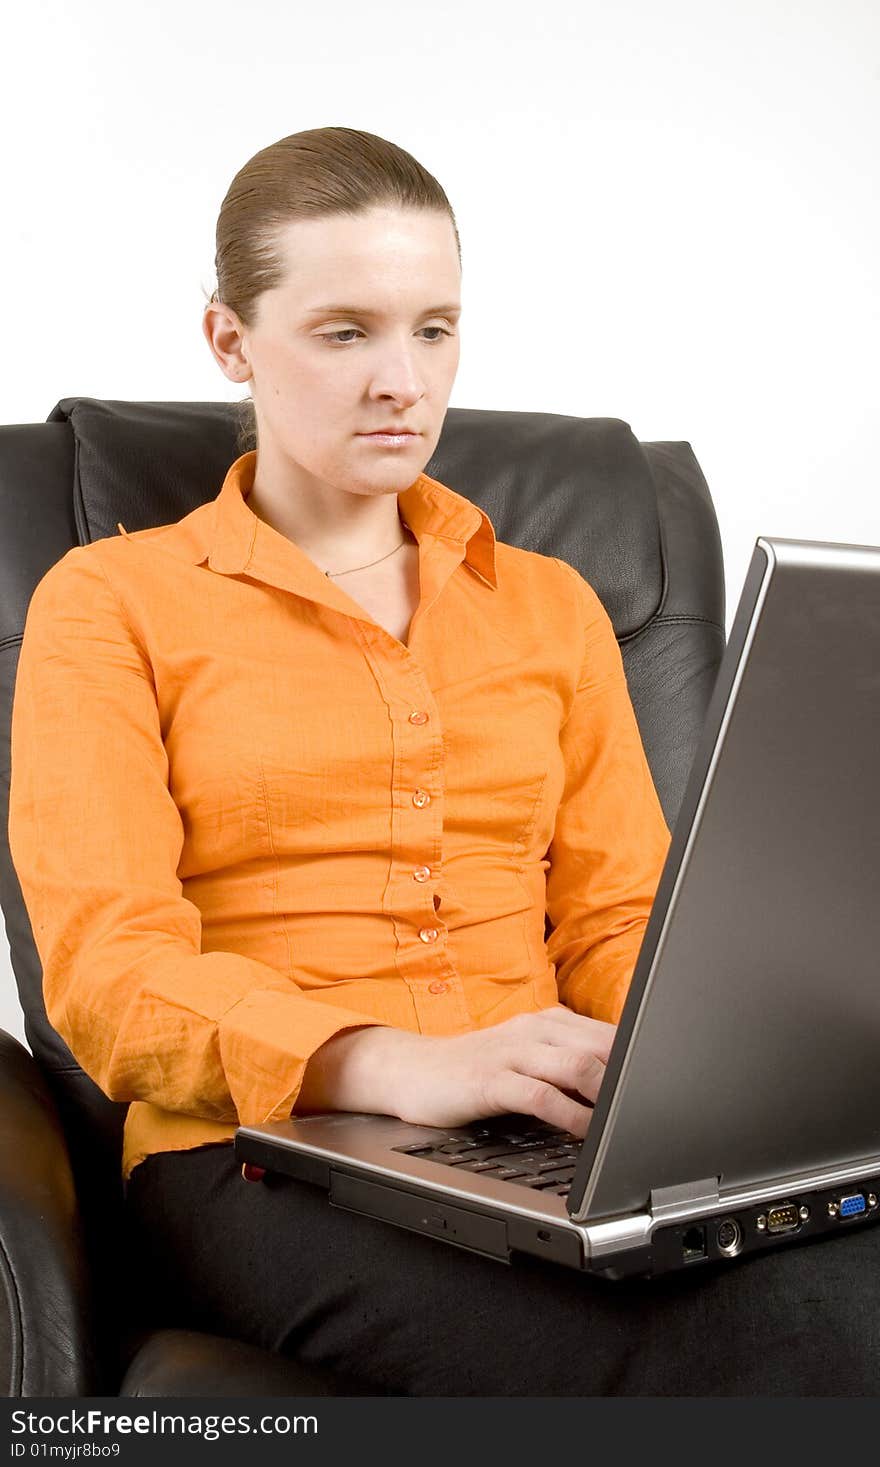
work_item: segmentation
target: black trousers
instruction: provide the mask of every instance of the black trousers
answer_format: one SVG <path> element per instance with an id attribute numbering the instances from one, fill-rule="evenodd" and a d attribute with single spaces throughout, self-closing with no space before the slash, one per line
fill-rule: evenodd
<path id="1" fill-rule="evenodd" d="M 125 1201 L 130 1275 L 140 1281 L 142 1317 L 147 1324 L 201 1329 L 247 1340 L 317 1366 L 331 1366 L 377 1395 L 399 1392 L 416 1396 L 520 1396 L 664 1395 L 689 1396 L 880 1395 L 880 1226 L 870 1224 L 828 1239 L 648 1280 L 605 1281 L 525 1255 L 508 1265 L 331 1206 L 323 1189 L 276 1175 L 259 1184 L 245 1182 L 230 1143 L 154 1155 L 133 1169 Z"/>

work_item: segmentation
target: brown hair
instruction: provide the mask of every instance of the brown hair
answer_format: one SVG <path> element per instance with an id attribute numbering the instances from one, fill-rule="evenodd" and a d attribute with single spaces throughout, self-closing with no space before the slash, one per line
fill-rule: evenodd
<path id="1" fill-rule="evenodd" d="M 451 218 L 460 263 L 461 245 L 453 211 L 441 185 L 411 154 L 393 143 L 371 133 L 347 127 L 325 127 L 302 131 L 283 138 L 256 153 L 235 175 L 222 202 L 216 228 L 215 264 L 218 286 L 212 298 L 230 306 L 245 326 L 254 325 L 259 295 L 284 283 L 285 263 L 278 249 L 280 232 L 290 221 L 341 214 L 357 215 L 373 207 L 388 205 L 443 211 Z M 239 453 L 257 447 L 257 428 L 251 395 L 237 403 Z"/>

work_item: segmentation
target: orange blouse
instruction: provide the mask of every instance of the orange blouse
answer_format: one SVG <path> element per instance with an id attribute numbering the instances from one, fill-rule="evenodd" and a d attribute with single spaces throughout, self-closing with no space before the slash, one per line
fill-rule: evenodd
<path id="1" fill-rule="evenodd" d="M 419 542 L 420 601 L 404 646 L 287 538 L 257 517 L 247 504 L 257 462 L 253 451 L 231 464 L 218 496 L 174 523 L 73 547 L 41 577 L 27 611 L 12 712 L 9 843 L 42 965 L 47 1015 L 83 1069 L 112 1100 L 130 1102 L 124 1129 L 123 1178 L 150 1153 L 231 1140 L 237 1125 L 286 1117 L 295 1106 L 306 1064 L 316 1049 L 340 1030 L 372 1022 L 437 1035 L 466 1031 L 562 1002 L 579 1013 L 617 1022 L 671 839 L 642 746 L 611 621 L 589 582 L 562 560 L 497 542 L 488 516 L 472 502 L 422 473 L 398 498 L 401 514 Z"/>

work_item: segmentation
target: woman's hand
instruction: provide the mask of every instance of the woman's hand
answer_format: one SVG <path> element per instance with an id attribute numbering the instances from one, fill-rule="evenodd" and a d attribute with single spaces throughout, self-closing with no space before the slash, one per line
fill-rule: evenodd
<path id="1" fill-rule="evenodd" d="M 450 1036 L 428 1036 L 399 1030 L 400 1041 L 388 1058 L 393 1070 L 389 1077 L 391 1113 L 410 1123 L 446 1127 L 455 1126 L 493 1115 L 512 1113 L 528 1114 L 580 1137 L 585 1135 L 592 1112 L 591 1106 L 598 1094 L 617 1026 L 578 1015 L 561 1004 L 537 1012 L 520 1014 L 494 1026 Z"/>

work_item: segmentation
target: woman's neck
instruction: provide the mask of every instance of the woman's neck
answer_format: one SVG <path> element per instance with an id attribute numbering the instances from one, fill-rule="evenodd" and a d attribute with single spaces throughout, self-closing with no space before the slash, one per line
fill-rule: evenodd
<path id="1" fill-rule="evenodd" d="M 390 490 L 376 495 L 358 495 L 337 490 L 308 476 L 304 483 L 295 466 L 288 465 L 285 474 L 270 478 L 258 462 L 246 502 L 256 517 L 294 543 L 323 568 L 361 566 L 379 560 L 412 536 L 400 512 L 397 492 Z"/>

